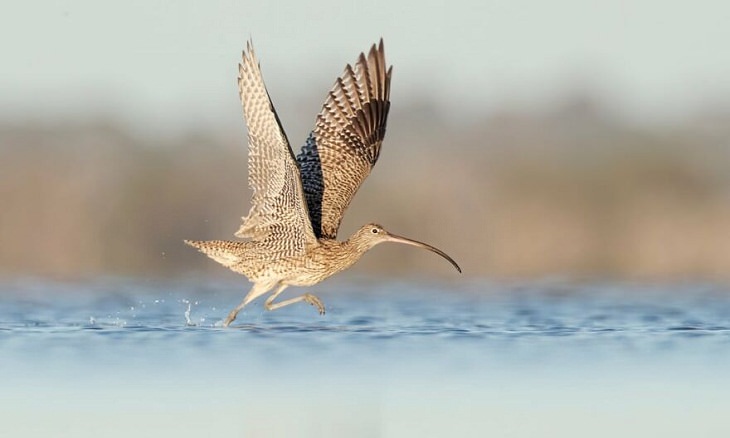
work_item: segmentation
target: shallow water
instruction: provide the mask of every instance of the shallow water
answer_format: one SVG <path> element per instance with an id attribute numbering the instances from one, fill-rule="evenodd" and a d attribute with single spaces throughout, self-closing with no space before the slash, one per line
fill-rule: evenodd
<path id="1" fill-rule="evenodd" d="M 260 299 L 241 313 L 233 328 L 223 329 L 218 323 L 246 292 L 246 282 L 100 280 L 83 283 L 58 283 L 28 279 L 0 283 L 0 371 L 4 377 L 0 414 L 0 436 L 109 437 L 150 436 L 198 437 L 224 433 L 228 436 L 349 436 L 361 437 L 481 436 L 528 437 L 730 436 L 730 288 L 710 285 L 641 286 L 612 283 L 572 285 L 556 282 L 501 284 L 473 281 L 456 284 L 395 281 L 374 282 L 352 279 L 326 283 L 313 289 L 324 301 L 328 312 L 323 318 L 312 307 L 301 303 L 273 312 L 264 311 Z"/>

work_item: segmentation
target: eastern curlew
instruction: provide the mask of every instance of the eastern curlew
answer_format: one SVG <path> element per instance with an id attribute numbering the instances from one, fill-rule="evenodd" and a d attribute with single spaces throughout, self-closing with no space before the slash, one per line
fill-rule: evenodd
<path id="1" fill-rule="evenodd" d="M 328 94 L 315 125 L 299 154 L 295 158 L 264 84 L 259 64 L 250 41 L 239 65 L 238 83 L 249 140 L 248 183 L 253 192 L 251 209 L 235 235 L 248 241 L 185 241 L 221 264 L 247 277 L 254 285 L 240 304 L 230 312 L 224 322 L 227 327 L 245 305 L 273 289 L 273 293 L 265 300 L 265 309 L 273 310 L 301 301 L 316 306 L 322 315 L 326 311 L 320 298 L 308 293 L 279 302 L 273 302 L 288 286 L 311 286 L 351 266 L 369 249 L 382 242 L 396 242 L 428 249 L 445 258 L 461 273 L 459 265 L 444 252 L 430 245 L 389 233 L 381 225 L 366 224 L 344 242 L 337 241 L 336 236 L 342 217 L 352 198 L 377 161 L 384 136 L 390 103 L 389 98 L 392 67 L 386 69 L 383 42 L 381 38 L 379 45 L 373 45 L 367 56 L 362 52 L 353 68 L 349 63 Z"/>

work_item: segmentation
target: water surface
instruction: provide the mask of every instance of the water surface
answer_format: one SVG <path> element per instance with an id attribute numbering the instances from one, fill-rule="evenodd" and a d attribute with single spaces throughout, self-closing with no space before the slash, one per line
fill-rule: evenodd
<path id="1" fill-rule="evenodd" d="M 242 312 L 232 328 L 220 328 L 220 320 L 241 300 L 248 286 L 245 282 L 107 280 L 65 283 L 24 279 L 0 283 L 0 369 L 4 378 L 0 412 L 0 436 L 111 437 L 156 436 L 353 436 L 357 437 L 484 436 L 527 437 L 730 436 L 730 291 L 724 286 L 695 284 L 644 286 L 611 283 L 571 285 L 559 282 L 504 284 L 474 281 L 457 284 L 346 279 L 312 288 L 324 301 L 328 312 L 323 318 L 311 307 L 302 303 L 266 313 L 260 299 Z M 284 294 L 290 296 L 302 290 L 290 289 Z"/>

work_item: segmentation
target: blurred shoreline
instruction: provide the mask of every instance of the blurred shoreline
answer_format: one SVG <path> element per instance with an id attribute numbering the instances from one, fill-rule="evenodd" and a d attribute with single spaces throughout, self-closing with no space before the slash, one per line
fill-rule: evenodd
<path id="1" fill-rule="evenodd" d="M 467 275 L 501 278 L 538 278 L 553 275 L 580 278 L 610 278 L 666 281 L 683 280 L 730 281 L 730 113 L 717 110 L 668 126 L 637 126 L 610 116 L 588 98 L 569 98 L 549 112 L 495 112 L 460 123 L 434 110 L 429 102 L 399 104 L 392 112 L 381 159 L 347 211 L 339 239 L 344 239 L 361 224 L 375 220 L 394 232 L 432 243 L 455 257 Z M 194 131 L 174 137 L 144 137 L 114 121 L 87 120 L 74 123 L 13 123 L 0 121 L 0 276 L 40 275 L 60 278 L 98 275 L 175 276 L 190 272 L 221 276 L 224 269 L 182 244 L 182 239 L 229 239 L 248 209 L 250 195 L 246 181 L 246 138 L 244 124 L 235 132 Z M 382 244 L 353 268 L 360 274 L 436 277 L 453 275 L 443 261 L 412 249 Z M 291 146 L 297 152 L 308 120 L 297 120 Z M 310 114 L 309 105 L 298 114 Z"/>

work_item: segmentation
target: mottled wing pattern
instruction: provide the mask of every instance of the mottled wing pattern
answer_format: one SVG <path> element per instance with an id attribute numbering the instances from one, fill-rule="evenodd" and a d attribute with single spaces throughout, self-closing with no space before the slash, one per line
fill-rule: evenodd
<path id="1" fill-rule="evenodd" d="M 389 98 L 392 67 L 386 70 L 383 41 L 377 47 L 373 45 L 367 56 L 361 52 L 354 68 L 348 64 L 343 73 L 327 96 L 314 128 L 296 159 L 300 165 L 303 185 L 313 230 L 317 237 L 335 238 L 343 215 L 355 193 L 368 175 L 379 157 L 380 149 L 385 133 L 387 117 L 390 105 Z"/>
<path id="2" fill-rule="evenodd" d="M 249 150 L 248 169 L 248 183 L 253 192 L 252 206 L 247 216 L 243 218 L 243 223 L 235 235 L 242 238 L 250 238 L 259 242 L 279 256 L 303 254 L 307 246 L 316 242 L 306 207 L 298 166 L 264 84 L 259 65 L 250 41 L 239 68 L 238 84 L 245 118 L 248 129 Z"/>

